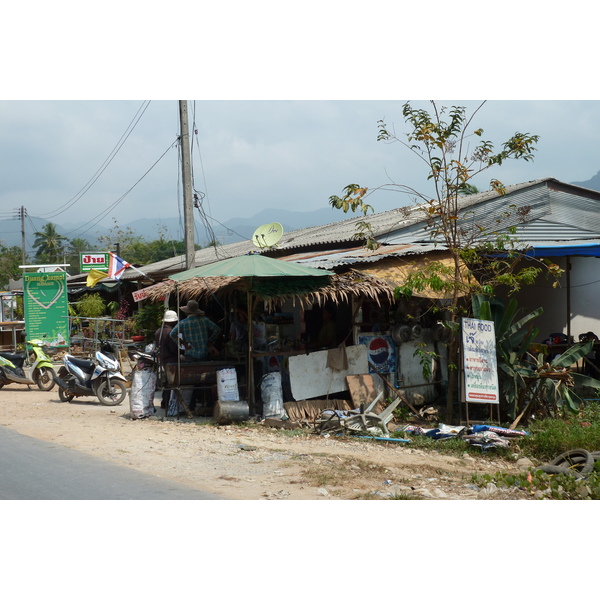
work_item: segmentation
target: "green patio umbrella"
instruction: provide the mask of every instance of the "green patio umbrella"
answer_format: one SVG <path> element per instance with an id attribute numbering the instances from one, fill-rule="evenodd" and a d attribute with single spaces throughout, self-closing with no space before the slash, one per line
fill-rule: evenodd
<path id="1" fill-rule="evenodd" d="M 326 277 L 333 274 L 333 272 L 300 265 L 296 263 L 271 258 L 258 254 L 248 254 L 231 258 L 204 265 L 168 277 L 175 281 L 184 281 L 196 277 L 307 277 Z"/>
<path id="2" fill-rule="evenodd" d="M 254 389 L 252 361 L 253 344 L 252 333 L 252 294 L 267 294 L 276 293 L 278 287 L 287 286 L 293 281 L 297 292 L 305 292 L 312 291 L 328 284 L 330 276 L 335 274 L 331 271 L 304 266 L 296 263 L 271 258 L 258 254 L 248 254 L 219 261 L 198 267 L 170 276 L 169 279 L 180 283 L 194 278 L 213 277 L 240 277 L 250 282 L 248 293 L 248 320 L 249 324 L 248 333 L 248 374 L 247 378 L 251 408 L 254 406 Z"/>

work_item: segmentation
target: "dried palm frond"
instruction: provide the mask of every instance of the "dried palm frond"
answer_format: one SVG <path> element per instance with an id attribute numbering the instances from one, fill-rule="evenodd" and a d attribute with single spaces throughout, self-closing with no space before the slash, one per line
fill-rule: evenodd
<path id="1" fill-rule="evenodd" d="M 325 285 L 320 284 L 315 290 L 315 281 L 309 282 L 300 278 L 273 278 L 270 282 L 264 277 L 259 284 L 257 279 L 237 277 L 221 277 L 193 278 L 180 282 L 169 280 L 156 285 L 148 292 L 148 300 L 158 301 L 168 294 L 178 292 L 181 299 L 186 300 L 191 299 L 202 300 L 214 295 L 228 295 L 238 291 L 252 291 L 254 296 L 266 302 L 269 307 L 288 299 L 292 299 L 303 305 L 316 304 L 321 305 L 329 301 L 339 303 L 361 298 L 370 300 L 380 305 L 384 301 L 393 302 L 393 287 L 384 281 L 366 273 L 351 270 L 347 272 L 332 275 Z"/>

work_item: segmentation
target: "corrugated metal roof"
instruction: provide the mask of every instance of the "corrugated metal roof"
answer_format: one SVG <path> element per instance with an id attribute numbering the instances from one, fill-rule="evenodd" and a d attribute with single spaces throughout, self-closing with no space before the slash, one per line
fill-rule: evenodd
<path id="1" fill-rule="evenodd" d="M 508 212 L 511 216 L 503 216 L 500 226 L 506 228 L 514 225 L 535 239 L 552 237 L 561 230 L 561 235 L 571 235 L 570 239 L 580 239 L 582 229 L 589 229 L 595 234 L 600 234 L 600 192 L 565 184 L 553 178 L 544 178 L 506 187 L 506 195 L 500 196 L 494 191 L 487 191 L 460 198 L 461 211 L 466 223 L 481 225 L 492 231 L 497 228 L 499 215 Z M 424 212 L 417 206 L 408 206 L 365 216 L 361 215 L 334 223 L 284 233 L 277 247 L 277 254 L 291 254 L 303 248 L 318 248 L 315 253 L 309 252 L 312 261 L 327 268 L 359 261 L 377 261 L 384 255 L 399 255 L 410 252 L 426 252 L 432 249 L 430 234 L 424 230 Z M 196 267 L 258 250 L 250 240 L 201 249 L 196 252 Z M 385 245 L 378 254 L 352 248 L 340 251 L 340 246 L 352 244 L 357 231 L 356 226 L 361 220 L 369 223 L 376 239 Z M 185 269 L 185 257 L 176 257 L 140 268 L 150 276 L 161 278 Z M 131 269 L 125 272 L 123 279 L 137 279 L 140 275 Z M 330 252 L 323 248 L 334 248 L 337 244 L 337 249 Z M 260 253 L 273 254 L 268 249 Z M 413 250 L 408 250 L 402 246 L 410 246 Z M 321 260 L 315 260 L 320 252 Z"/>
<path id="2" fill-rule="evenodd" d="M 390 257 L 404 257 L 417 254 L 425 254 L 434 250 L 439 249 L 432 245 L 426 245 L 403 244 L 399 245 L 392 245 L 382 246 L 375 251 L 369 250 L 363 247 L 357 247 L 347 250 L 340 250 L 305 252 L 291 254 L 281 258 L 281 260 L 296 262 L 323 269 L 333 269 L 337 267 L 348 266 L 366 263 L 374 263 Z"/>

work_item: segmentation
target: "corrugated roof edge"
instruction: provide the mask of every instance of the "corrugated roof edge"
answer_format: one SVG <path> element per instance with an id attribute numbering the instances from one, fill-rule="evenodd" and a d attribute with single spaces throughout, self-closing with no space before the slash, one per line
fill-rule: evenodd
<path id="1" fill-rule="evenodd" d="M 373 214 L 353 216 L 333 223 L 284 232 L 276 250 L 287 251 L 321 245 L 332 245 L 351 242 L 356 232 L 355 224 L 362 221 L 370 222 L 375 236 L 380 236 L 395 230 L 422 222 L 425 218 L 416 209 L 417 205 L 408 205 Z M 259 251 L 250 240 L 225 245 L 200 249 L 196 253 L 196 267 L 205 264 L 254 251 L 266 254 L 273 253 L 268 250 Z M 147 265 L 139 268 L 150 276 L 163 277 L 182 269 L 184 265 L 184 257 L 180 256 Z M 600 192 L 561 182 L 552 176 L 506 186 L 506 195 L 531 187 L 552 182 L 558 185 L 572 188 L 596 195 L 600 198 Z M 497 191 L 490 190 L 461 197 L 461 208 L 467 208 L 476 204 L 498 197 Z M 132 280 L 139 279 L 139 273 L 128 269 L 123 275 L 123 279 Z M 393 218 L 398 214 L 402 219 Z"/>

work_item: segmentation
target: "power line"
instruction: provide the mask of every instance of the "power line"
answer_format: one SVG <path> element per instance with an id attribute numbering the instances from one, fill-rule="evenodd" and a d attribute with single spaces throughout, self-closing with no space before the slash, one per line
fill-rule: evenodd
<path id="1" fill-rule="evenodd" d="M 89 223 L 89 227 L 80 232 L 84 226 L 75 229 L 65 234 L 66 235 L 70 235 L 79 231 L 79 235 L 82 235 L 88 231 L 104 218 L 107 214 L 117 206 L 150 172 L 164 157 L 171 149 L 177 145 L 177 140 L 175 140 L 155 162 L 138 180 L 134 185 L 130 187 L 127 191 Z"/>
<path id="2" fill-rule="evenodd" d="M 127 128 L 109 155 L 92 177 L 72 198 L 56 210 L 38 216 L 49 219 L 58 216 L 67 210 L 82 198 L 98 179 L 114 159 L 133 131 L 147 109 L 151 101 L 144 101 L 129 124 Z"/>

